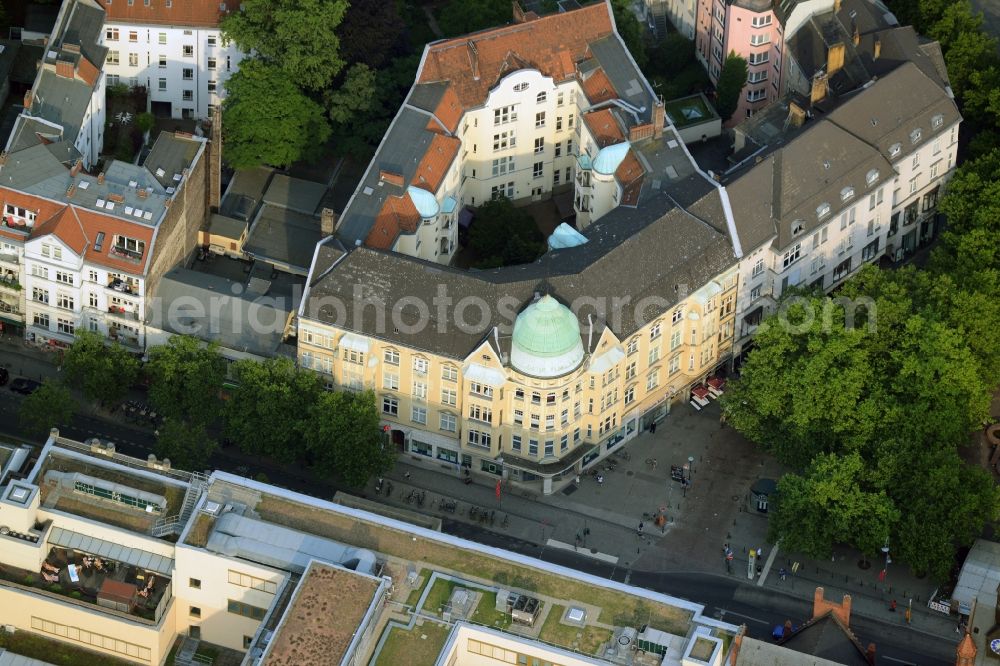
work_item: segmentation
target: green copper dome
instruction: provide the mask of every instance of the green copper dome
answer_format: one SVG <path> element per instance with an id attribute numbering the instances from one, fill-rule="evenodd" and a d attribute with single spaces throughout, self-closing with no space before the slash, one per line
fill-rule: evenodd
<path id="1" fill-rule="evenodd" d="M 528 375 L 547 378 L 560 376 L 574 370 L 583 359 L 584 353 L 578 320 L 571 310 L 547 294 L 523 311 L 516 319 L 513 332 L 511 363 L 516 369 Z"/>

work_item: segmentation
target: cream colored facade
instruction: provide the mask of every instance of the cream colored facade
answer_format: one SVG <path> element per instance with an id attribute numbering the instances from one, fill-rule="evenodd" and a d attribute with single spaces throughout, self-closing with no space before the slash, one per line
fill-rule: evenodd
<path id="1" fill-rule="evenodd" d="M 730 357 L 733 340 L 738 273 L 734 266 L 622 340 L 608 327 L 583 342 L 589 352 L 577 368 L 559 377 L 542 379 L 522 374 L 509 363 L 505 346 L 490 336 L 463 358 L 444 356 L 402 346 L 311 320 L 299 322 L 298 359 L 301 366 L 320 372 L 331 389 L 374 390 L 384 424 L 391 429 L 394 443 L 411 458 L 460 473 L 462 468 L 537 486 L 549 494 L 668 413 L 671 403 L 688 400 L 689 388 L 705 379 Z"/>

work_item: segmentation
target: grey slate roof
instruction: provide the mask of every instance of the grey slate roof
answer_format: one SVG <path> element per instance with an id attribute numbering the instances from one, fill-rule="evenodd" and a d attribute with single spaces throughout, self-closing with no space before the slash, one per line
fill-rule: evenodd
<path id="1" fill-rule="evenodd" d="M 167 132 L 161 132 L 145 160 L 143 164 L 163 188 L 177 187 L 180 181 L 173 177 L 181 173 L 192 164 L 203 143 Z M 161 168 L 164 175 L 158 175 Z"/>
<path id="2" fill-rule="evenodd" d="M 845 666 L 869 666 L 864 650 L 853 634 L 846 630 L 829 613 L 804 626 L 789 637 L 779 642 L 779 645 L 795 651 L 829 660 Z"/>
<path id="3" fill-rule="evenodd" d="M 588 228 L 588 244 L 551 252 L 533 264 L 483 271 L 464 271 L 405 256 L 362 247 L 355 248 L 318 279 L 310 292 L 304 316 L 410 347 L 462 359 L 498 325 L 505 340 L 510 334 L 514 315 L 530 302 L 536 292 L 551 293 L 565 303 L 579 306 L 578 316 L 585 331 L 589 313 L 606 322 L 616 334 L 624 338 L 735 263 L 729 237 L 671 204 L 664 193 L 660 201 L 629 211 L 636 215 L 609 220 L 622 208 L 616 209 Z M 417 333 L 397 332 L 388 317 L 380 324 L 374 307 L 355 307 L 361 298 L 385 303 L 390 308 L 413 297 L 428 305 L 430 324 Z M 486 325 L 461 328 L 456 323 L 456 314 L 449 307 L 439 311 L 433 304 L 440 286 L 456 302 L 467 297 L 479 298 L 489 309 Z M 419 321 L 419 313 L 413 306 L 401 309 L 402 322 L 411 325 Z M 635 312 L 636 304 L 648 295 L 662 299 L 642 312 Z M 598 311 L 582 299 L 601 299 L 609 306 Z M 475 307 L 465 315 L 470 324 L 481 318 Z M 616 313 L 611 311 L 612 299 L 626 300 Z M 707 211 L 716 205 L 707 200 L 701 204 Z M 707 197 L 718 197 L 714 190 Z"/>
<path id="4" fill-rule="evenodd" d="M 795 221 L 804 222 L 804 231 L 796 237 L 803 237 L 831 218 L 826 216 L 820 221 L 816 209 L 823 203 L 830 204 L 832 216 L 842 206 L 841 191 L 848 186 L 854 189 L 853 204 L 884 184 L 893 173 L 891 165 L 878 151 L 828 120 L 824 119 L 813 124 L 792 143 L 778 150 L 728 186 L 739 237 L 748 251 L 755 248 L 777 232 L 776 248 L 786 248 L 794 239 L 791 229 Z M 867 185 L 866 176 L 872 168 L 879 172 L 879 179 L 871 186 Z"/>
<path id="5" fill-rule="evenodd" d="M 405 183 L 411 181 L 422 158 L 429 149 L 434 134 L 426 129 L 429 116 L 404 104 L 400 109 L 348 205 L 341 214 L 337 232 L 346 245 L 353 245 L 357 241 L 364 241 L 372 228 L 376 218 L 388 196 L 401 196 L 404 190 L 388 183 L 380 184 L 379 171 L 383 170 L 402 176 Z M 424 88 L 417 92 L 418 99 L 425 97 Z M 412 89 L 410 95 L 415 95 Z"/>
<path id="6" fill-rule="evenodd" d="M 208 229 L 211 234 L 221 236 L 232 239 L 239 239 L 247 229 L 247 222 L 245 221 L 219 214 L 212 214 L 209 222 Z"/>
<path id="7" fill-rule="evenodd" d="M 251 169 L 237 170 L 228 186 L 220 207 L 222 214 L 247 220 L 252 220 L 274 173 L 273 169 L 266 167 L 258 167 Z"/>
<path id="8" fill-rule="evenodd" d="M 270 204 L 264 204 L 259 211 L 250 229 L 244 248 L 245 252 L 259 259 L 268 259 L 299 268 L 303 272 L 307 272 L 316 246 L 321 239 L 320 222 L 318 217 L 301 213 L 294 210 Z"/>
<path id="9" fill-rule="evenodd" d="M 619 96 L 633 106 L 644 110 L 639 115 L 642 122 L 649 122 L 652 113 L 653 97 L 644 77 L 634 64 L 631 57 L 618 36 L 612 34 L 590 43 L 591 52 L 600 63 L 608 77 L 612 81 Z"/>
<path id="10" fill-rule="evenodd" d="M 942 88 L 912 63 L 906 63 L 894 70 L 829 113 L 829 119 L 855 136 L 877 148 L 887 159 L 894 160 L 889 151 L 892 144 L 901 143 L 902 155 L 926 143 L 960 120 L 961 116 L 955 103 Z M 911 131 L 921 129 L 921 137 L 915 144 L 910 141 Z M 932 125 L 932 117 L 941 116 L 942 124 L 935 129 Z"/>
<path id="11" fill-rule="evenodd" d="M 282 174 L 275 174 L 263 196 L 263 202 L 291 209 L 301 213 L 310 214 L 318 213 L 318 208 L 327 188 L 322 184 L 292 177 Z"/>
<path id="12" fill-rule="evenodd" d="M 82 81 L 60 77 L 54 71 L 46 69 L 42 71 L 39 83 L 36 89 L 31 111 L 33 115 L 63 126 L 65 130 L 64 136 L 71 141 L 75 142 L 81 128 L 81 124 L 92 95 L 92 88 Z"/>
<path id="13" fill-rule="evenodd" d="M 80 47 L 81 54 L 85 57 L 99 70 L 103 67 L 108 49 L 101 44 L 105 13 L 101 7 L 87 0 L 76 0 L 71 6 L 66 19 L 66 26 L 55 43 L 60 49 L 68 45 L 75 45 Z"/>

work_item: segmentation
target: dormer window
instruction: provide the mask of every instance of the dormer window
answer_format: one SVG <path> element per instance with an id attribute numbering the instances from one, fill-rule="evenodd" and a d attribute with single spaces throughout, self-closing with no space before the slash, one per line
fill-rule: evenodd
<path id="1" fill-rule="evenodd" d="M 513 90 L 516 92 L 522 92 L 528 89 L 528 82 L 522 82 L 514 85 Z"/>
<path id="2" fill-rule="evenodd" d="M 114 242 L 111 252 L 116 255 L 135 260 L 140 260 L 144 254 L 145 244 L 143 241 L 126 237 L 121 235 L 115 235 Z"/>
<path id="3" fill-rule="evenodd" d="M 841 190 L 840 196 L 842 201 L 847 201 L 854 197 L 855 192 L 853 187 L 846 187 Z"/>
<path id="4" fill-rule="evenodd" d="M 910 137 L 911 143 L 915 144 L 921 139 L 922 133 L 919 128 L 914 130 L 910 133 Z"/>
<path id="5" fill-rule="evenodd" d="M 831 207 L 829 203 L 824 202 L 817 207 L 816 211 L 818 219 L 822 219 L 831 213 Z"/>
<path id="6" fill-rule="evenodd" d="M 933 116 L 931 120 L 932 128 L 936 129 L 940 128 L 943 124 L 943 115 L 939 114 Z"/>
<path id="7" fill-rule="evenodd" d="M 895 157 L 899 155 L 901 151 L 901 143 L 896 143 L 889 147 L 889 153 L 891 157 Z"/>
<path id="8" fill-rule="evenodd" d="M 873 184 L 878 181 L 880 175 L 878 169 L 871 169 L 866 175 L 866 182 L 869 186 Z"/>
<path id="9" fill-rule="evenodd" d="M 547 98 L 547 93 L 543 91 L 544 92 L 539 92 L 536 97 L 536 103 L 538 104 L 542 104 L 546 102 Z"/>
<path id="10" fill-rule="evenodd" d="M 804 232 L 805 228 L 804 221 L 800 220 L 795 220 L 792 225 L 791 232 L 793 236 L 797 236 Z"/>

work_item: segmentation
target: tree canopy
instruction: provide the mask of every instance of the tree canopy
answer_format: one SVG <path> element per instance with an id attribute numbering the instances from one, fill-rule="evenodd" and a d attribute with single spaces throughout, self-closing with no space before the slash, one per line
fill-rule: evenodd
<path id="1" fill-rule="evenodd" d="M 226 438 L 238 443 L 244 453 L 270 456 L 286 462 L 291 462 L 301 458 L 306 450 L 302 440 L 309 427 L 309 417 L 322 389 L 319 377 L 315 372 L 298 369 L 290 359 L 278 358 L 262 361 L 246 360 L 238 362 L 233 369 L 236 386 L 225 406 Z"/>
<path id="2" fill-rule="evenodd" d="M 279 68 L 288 82 L 308 90 L 321 90 L 328 86 L 345 66 L 340 50 L 339 27 L 349 6 L 348 0 L 242 0 L 239 11 L 228 14 L 221 22 L 222 33 L 245 53 L 254 53 L 255 57 Z M 246 60 L 239 65 L 242 72 Z"/>
<path id="3" fill-rule="evenodd" d="M 499 198 L 485 203 L 477 209 L 474 221 L 469 232 L 469 246 L 477 257 L 475 267 L 484 268 L 533 262 L 545 251 L 545 239 L 530 215 L 522 209 L 515 207 L 509 199 Z"/>
<path id="4" fill-rule="evenodd" d="M 79 388 L 88 400 L 96 401 L 104 405 L 110 405 L 121 400 L 137 379 L 140 366 L 138 359 L 117 342 L 107 345 L 103 337 L 95 332 L 81 330 L 76 333 L 75 340 L 63 357 L 62 368 L 68 383 Z"/>
<path id="5" fill-rule="evenodd" d="M 188 423 L 191 427 L 210 424 L 219 411 L 219 396 L 226 373 L 226 361 L 218 353 L 216 344 L 204 344 L 191 336 L 172 336 L 167 344 L 154 347 L 150 350 L 147 369 L 152 380 L 148 396 L 156 410 L 170 420 Z"/>
<path id="6" fill-rule="evenodd" d="M 387 441 L 379 425 L 379 415 L 376 404 L 376 397 L 372 391 L 356 393 L 339 391 L 335 392 L 324 391 L 318 397 L 309 416 L 309 427 L 305 431 L 305 441 L 314 463 L 319 470 L 341 479 L 347 484 L 357 487 L 364 485 L 372 476 L 385 472 L 392 467 L 396 456 L 394 448 Z"/>
<path id="7" fill-rule="evenodd" d="M 181 419 L 168 419 L 158 428 L 157 435 L 156 452 L 159 457 L 170 459 L 171 466 L 191 471 L 202 471 L 208 467 L 209 460 L 216 447 L 216 443 L 208 435 L 204 425 L 199 423 L 191 424 Z"/>
<path id="8" fill-rule="evenodd" d="M 510 23 L 513 19 L 511 3 L 505 0 L 450 0 L 440 11 L 437 20 L 439 26 L 445 37 L 454 37 L 485 29 Z"/>
<path id="9" fill-rule="evenodd" d="M 237 168 L 249 168 L 265 164 L 276 166 L 287 166 L 298 160 L 315 154 L 329 137 L 331 131 L 323 107 L 300 90 L 280 67 L 260 59 L 248 58 L 240 63 L 240 67 L 226 83 L 228 95 L 224 102 L 224 137 L 226 162 Z"/>
<path id="10" fill-rule="evenodd" d="M 732 51 L 727 57 L 724 63 L 718 79 L 716 109 L 723 121 L 729 120 L 735 112 L 738 106 L 741 92 L 748 78 L 748 66 L 746 60 Z"/>
<path id="11" fill-rule="evenodd" d="M 22 429 L 31 436 L 42 438 L 47 436 L 51 428 L 69 423 L 77 410 L 77 405 L 69 389 L 58 381 L 46 379 L 39 388 L 23 400 L 19 409 L 19 423 Z"/>
<path id="12" fill-rule="evenodd" d="M 643 68 L 647 65 L 648 59 L 645 40 L 646 29 L 636 15 L 629 0 L 611 0 L 611 2 L 616 29 L 639 68 Z"/>
<path id="13" fill-rule="evenodd" d="M 888 273 L 868 266 L 842 288 L 836 300 L 813 295 L 783 302 L 779 315 L 766 320 L 758 330 L 755 347 L 722 400 L 728 422 L 796 472 L 782 479 L 772 518 L 772 537 L 811 556 L 825 555 L 836 543 L 848 543 L 870 554 L 888 535 L 896 553 L 918 571 L 944 577 L 950 568 L 957 550 L 976 536 L 986 522 L 997 520 L 1000 495 L 984 469 L 965 465 L 960 453 L 988 413 L 991 385 L 985 381 L 984 369 L 995 363 L 996 349 L 978 348 L 962 323 L 969 314 L 963 303 L 979 301 L 941 277 L 911 268 Z M 831 514 L 853 516 L 853 529 Z"/>

